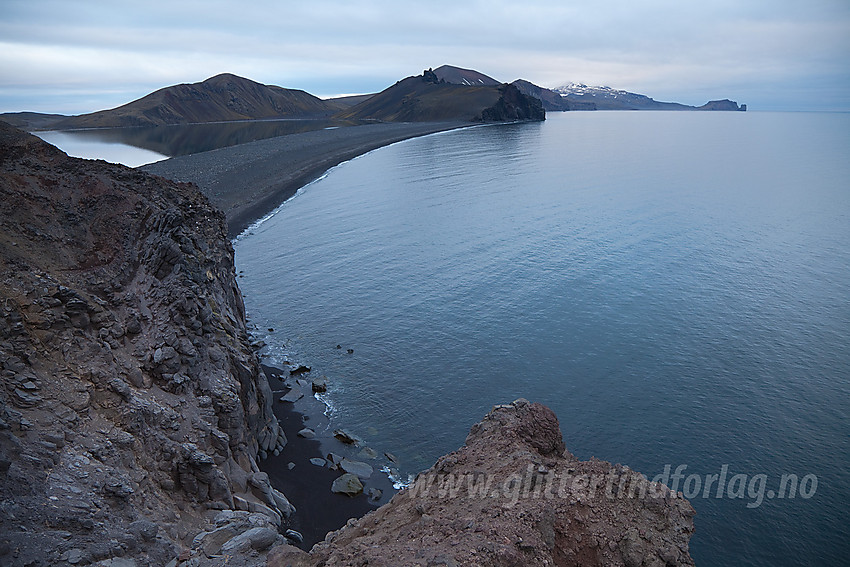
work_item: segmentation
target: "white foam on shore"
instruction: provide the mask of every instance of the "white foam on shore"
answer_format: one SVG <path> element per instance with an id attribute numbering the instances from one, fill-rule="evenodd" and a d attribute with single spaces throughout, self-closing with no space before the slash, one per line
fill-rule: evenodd
<path id="1" fill-rule="evenodd" d="M 326 393 L 315 393 L 314 397 L 325 405 L 325 410 L 323 413 L 330 421 L 336 412 L 336 408 L 332 402 L 331 397 Z"/>
<path id="2" fill-rule="evenodd" d="M 389 466 L 385 466 L 380 469 L 382 473 L 385 473 L 391 482 L 394 489 L 399 490 L 409 487 L 415 481 L 415 476 L 408 474 L 406 480 L 397 469 L 390 468 Z"/>
<path id="3" fill-rule="evenodd" d="M 274 338 L 273 333 L 259 333 L 260 329 L 255 327 L 251 335 L 258 339 L 262 335 L 262 341 L 267 344 L 261 351 L 260 357 L 264 364 L 281 369 L 289 367 L 286 363 L 297 357 L 297 351 L 289 348 L 279 340 Z M 403 475 L 399 470 L 384 464 L 379 470 L 386 475 L 395 490 L 400 490 L 409 486 L 415 479 L 414 475 Z M 330 392 L 314 393 L 313 397 L 322 403 L 325 407 L 323 414 L 328 420 L 327 429 L 331 430 L 335 427 L 333 423 L 337 410 Z M 277 394 L 283 392 L 273 392 Z"/>

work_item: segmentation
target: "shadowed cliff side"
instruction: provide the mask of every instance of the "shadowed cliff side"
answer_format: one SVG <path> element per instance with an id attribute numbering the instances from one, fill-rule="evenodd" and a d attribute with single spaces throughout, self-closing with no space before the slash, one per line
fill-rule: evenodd
<path id="1" fill-rule="evenodd" d="M 550 89 L 543 88 L 528 81 L 519 79 L 511 83 L 515 86 L 523 93 L 541 100 L 543 107 L 546 111 L 572 111 L 577 110 L 590 111 L 598 109 L 594 103 L 571 100 Z"/>
<path id="2" fill-rule="evenodd" d="M 187 556 L 216 552 L 233 538 L 252 529 L 257 541 L 232 543 L 264 550 L 280 539 L 278 527 L 292 511 L 284 496 L 271 488 L 265 474 L 258 472 L 257 459 L 268 451 L 278 451 L 287 441 L 271 410 L 272 394 L 247 339 L 242 299 L 235 280 L 232 249 L 227 238 L 224 218 L 193 185 L 175 183 L 118 165 L 72 158 L 51 146 L 0 121 L 0 368 L 2 375 L 0 399 L 0 565 L 80 564 L 126 557 L 132 565 L 164 565 L 184 552 Z"/>
<path id="3" fill-rule="evenodd" d="M 433 70 L 425 70 L 422 75 L 403 79 L 392 86 L 345 111 L 335 115 L 338 119 L 374 120 L 404 122 L 449 121 L 498 122 L 522 120 L 545 120 L 545 112 L 539 100 L 522 94 L 513 85 L 454 84 L 439 78 Z"/>
<path id="4" fill-rule="evenodd" d="M 654 483 L 626 467 L 597 460 L 579 461 L 565 449 L 556 415 L 544 406 L 517 399 L 513 404 L 495 407 L 481 422 L 473 426 L 463 448 L 439 459 L 433 467 L 419 475 L 412 486 L 396 494 L 388 504 L 333 533 L 307 553 L 285 544 L 270 552 L 267 565 L 277 567 L 436 565 L 445 566 L 477 565 L 493 567 L 524 566 L 617 566 L 636 567 L 693 566 L 688 546 L 693 530 L 693 507 L 662 484 Z"/>

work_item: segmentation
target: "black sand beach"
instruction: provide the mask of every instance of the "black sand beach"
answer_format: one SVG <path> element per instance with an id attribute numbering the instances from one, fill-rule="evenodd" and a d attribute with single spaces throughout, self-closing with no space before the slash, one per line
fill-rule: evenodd
<path id="1" fill-rule="evenodd" d="M 287 527 L 301 533 L 304 539 L 302 548 L 308 550 L 317 542 L 324 540 L 326 534 L 343 526 L 348 519 L 362 516 L 390 500 L 395 491 L 389 478 L 379 469 L 392 464 L 381 454 L 370 458 L 363 453 L 369 450 L 365 444 L 347 445 L 335 438 L 328 419 L 324 414 L 325 405 L 310 395 L 309 387 L 302 390 L 306 396 L 295 403 L 276 401 L 273 408 L 289 441 L 278 456 L 269 455 L 259 466 L 269 475 L 272 485 L 284 493 L 297 510 Z M 352 460 L 369 464 L 375 470 L 368 479 L 362 479 L 365 492 L 352 497 L 331 492 L 331 484 L 345 472 L 334 467 L 329 461 L 322 465 L 312 464 L 311 459 L 326 459 L 330 453 Z M 273 390 L 278 393 L 285 383 L 294 385 L 295 379 L 287 376 L 287 370 L 264 366 L 264 370 Z M 297 434 L 304 428 L 309 428 L 317 433 L 315 438 L 305 439 Z M 275 400 L 279 400 L 281 394 L 275 394 Z"/>
<path id="2" fill-rule="evenodd" d="M 253 222 L 273 210 L 303 186 L 319 177 L 331 167 L 373 150 L 402 140 L 470 125 L 462 122 L 380 123 L 306 132 L 261 140 L 186 156 L 181 156 L 144 166 L 140 169 L 174 180 L 196 183 L 215 205 L 226 213 L 230 238 L 236 236 Z"/>

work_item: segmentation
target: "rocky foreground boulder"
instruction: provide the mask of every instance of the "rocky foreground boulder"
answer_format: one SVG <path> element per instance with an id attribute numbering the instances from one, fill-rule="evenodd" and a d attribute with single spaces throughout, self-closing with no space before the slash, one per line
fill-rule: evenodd
<path id="1" fill-rule="evenodd" d="M 597 460 L 579 461 L 565 449 L 556 415 L 543 405 L 519 400 L 511 404 L 496 407 L 479 423 L 473 426 L 463 448 L 439 459 L 433 467 L 419 475 L 411 486 L 395 495 L 389 503 L 333 533 L 307 553 L 287 545 L 276 547 L 268 556 L 268 565 L 281 567 L 356 566 L 459 566 L 515 567 L 532 566 L 597 566 L 656 567 L 693 565 L 688 546 L 692 534 L 694 510 L 684 497 L 626 467 Z"/>
<path id="2" fill-rule="evenodd" d="M 118 165 L 71 158 L 43 141 L 0 122 L 0 437 L 0 564 L 9 566 L 66 564 L 157 565 L 219 553 L 233 538 L 250 532 L 228 549 L 266 549 L 279 540 L 278 527 L 293 510 L 284 496 L 273 489 L 256 463 L 265 453 L 281 450 L 287 441 L 271 409 L 272 395 L 246 334 L 244 306 L 235 279 L 232 248 L 227 238 L 224 214 L 213 208 L 194 186 L 174 183 Z"/>
<path id="3" fill-rule="evenodd" d="M 115 164 L 70 158 L 50 145 L 0 122 L 0 566 L 68 565 L 197 567 L 211 565 L 317 566 L 321 565 L 432 566 L 618 565 L 656 567 L 693 564 L 688 552 L 694 510 L 684 499 L 627 468 L 596 460 L 578 461 L 565 448 L 556 417 L 548 408 L 522 400 L 494 408 L 470 433 L 463 448 L 444 457 L 385 506 L 331 534 L 308 553 L 286 543 L 286 520 L 294 508 L 257 467 L 258 459 L 282 450 L 287 441 L 271 410 L 272 394 L 250 345 L 223 214 L 212 207 L 194 185 L 175 183 Z"/>

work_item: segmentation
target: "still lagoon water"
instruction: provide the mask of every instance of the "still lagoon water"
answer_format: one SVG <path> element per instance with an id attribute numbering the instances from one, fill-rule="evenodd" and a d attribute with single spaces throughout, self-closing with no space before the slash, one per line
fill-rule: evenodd
<path id="1" fill-rule="evenodd" d="M 850 550 L 850 242 L 850 115 L 823 113 L 574 112 L 550 114 L 546 122 L 470 128 L 412 140 L 381 149 L 330 170 L 237 240 L 236 258 L 251 323 L 264 332 L 271 361 L 302 361 L 330 379 L 331 424 L 359 433 L 374 448 L 397 454 L 403 475 L 414 474 L 461 445 L 470 427 L 494 405 L 522 397 L 547 404 L 558 414 L 567 446 L 574 454 L 626 464 L 651 478 L 672 469 L 705 483 L 709 475 L 745 475 L 746 490 L 703 491 L 680 480 L 697 512 L 691 550 L 698 565 L 823 565 L 844 563 Z M 799 482 L 796 497 L 779 498 L 782 475 Z"/>

